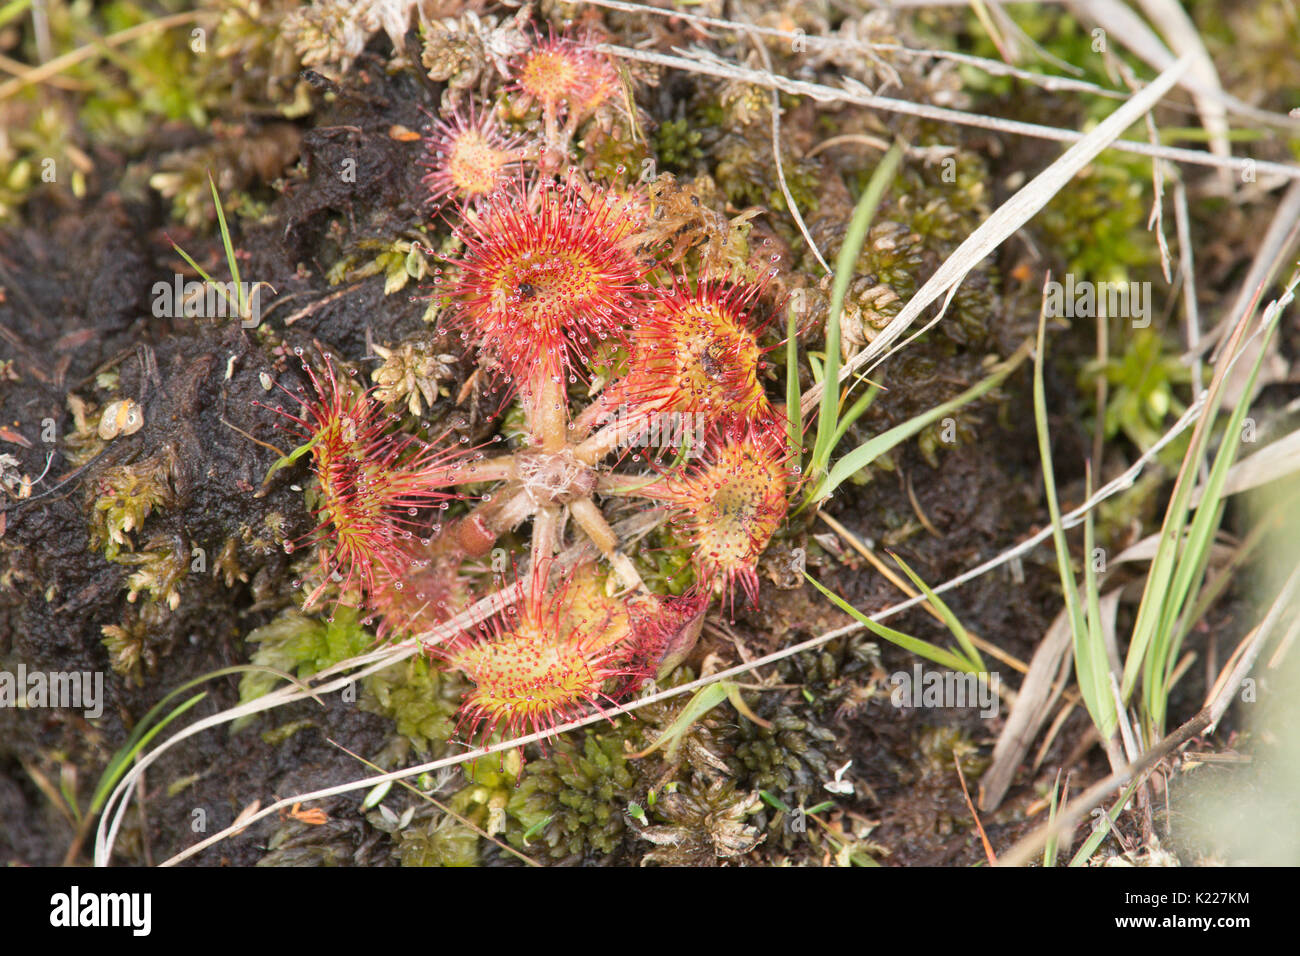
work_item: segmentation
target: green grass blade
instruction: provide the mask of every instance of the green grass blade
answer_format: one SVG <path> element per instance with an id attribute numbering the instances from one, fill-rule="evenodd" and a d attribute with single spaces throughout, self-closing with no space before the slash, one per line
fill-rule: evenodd
<path id="1" fill-rule="evenodd" d="M 1168 682 L 1177 652 L 1176 639 L 1182 614 L 1204 575 L 1214 537 L 1220 525 L 1224 508 L 1223 492 L 1228 472 L 1239 453 L 1241 430 L 1265 355 L 1282 310 L 1275 309 L 1263 333 L 1261 346 L 1241 396 L 1230 416 L 1201 498 L 1174 568 L 1152 643 L 1152 652 L 1144 673 L 1144 694 L 1148 712 L 1156 730 L 1162 729 L 1169 687 Z"/>
<path id="2" fill-rule="evenodd" d="M 1191 529 L 1185 537 L 1198 462 L 1206 451 L 1217 415 L 1218 398 L 1225 375 L 1219 375 L 1211 385 L 1203 424 L 1199 426 L 1184 459 L 1166 515 L 1156 556 L 1152 562 L 1133 630 L 1121 687 L 1122 699 L 1127 700 L 1136 684 L 1139 673 L 1143 674 L 1145 702 L 1148 708 L 1156 701 L 1155 676 L 1163 671 L 1149 654 L 1153 640 L 1177 627 L 1186 598 L 1201 549 L 1207 546 L 1216 527 L 1214 515 L 1222 496 L 1227 470 L 1236 456 L 1241 424 L 1247 410 L 1244 397 L 1232 414 Z M 1284 308 L 1276 302 L 1265 315 L 1264 343 L 1271 339 Z M 1261 348 L 1242 396 L 1252 394 L 1266 348 Z"/>
<path id="3" fill-rule="evenodd" d="M 792 304 L 788 310 L 786 352 L 786 395 L 788 439 L 791 459 L 796 469 L 802 466 L 802 452 L 803 430 L 800 412 L 800 389 L 798 371 L 798 327 L 796 310 Z"/>
<path id="4" fill-rule="evenodd" d="M 1044 849 L 1043 864 L 1044 868 L 1053 868 L 1056 864 L 1059 840 L 1057 835 L 1053 834 L 1045 843 Z M 1050 825 L 1055 823 L 1056 818 L 1060 780 L 1060 773 L 1058 769 L 1057 777 L 1054 781 L 1050 796 L 1048 824 Z"/>
<path id="5" fill-rule="evenodd" d="M 969 634 L 960 621 L 947 605 L 938 596 L 899 556 L 891 551 L 890 555 L 912 581 L 925 595 L 931 606 L 935 609 L 954 636 L 970 661 L 974 663 L 981 672 L 985 671 L 985 665 L 977 649 L 971 640 Z"/>
<path id="6" fill-rule="evenodd" d="M 173 721 L 197 704 L 207 696 L 207 692 L 200 692 L 178 706 L 160 721 L 116 753 L 102 774 L 89 808 L 89 815 L 94 816 L 102 809 L 104 802 L 134 759 L 153 738 Z M 148 724 L 142 721 L 137 728 L 144 729 Z"/>
<path id="7" fill-rule="evenodd" d="M 724 680 L 705 686 L 698 691 L 661 735 L 645 750 L 631 756 L 637 759 L 643 758 L 665 744 L 669 745 L 666 752 L 667 759 L 672 760 L 686 733 L 697 720 L 728 697 L 730 682 Z"/>
<path id="8" fill-rule="evenodd" d="M 878 384 L 872 382 L 865 393 L 858 398 L 848 412 L 841 416 L 834 435 L 829 446 L 835 448 L 851 426 L 869 407 L 877 396 L 882 390 Z"/>
<path id="9" fill-rule="evenodd" d="M 826 384 L 821 397 L 815 443 L 811 459 L 811 467 L 819 471 L 825 468 L 832 450 L 831 441 L 838 424 L 839 389 L 837 385 L 841 361 L 841 321 L 844 303 L 858 257 L 865 242 L 871 221 L 889 184 L 893 179 L 903 156 L 903 144 L 896 142 L 885 155 L 874 171 L 854 211 L 842 246 L 838 254 L 826 329 L 826 344 L 823 380 Z"/>
<path id="10" fill-rule="evenodd" d="M 1121 698 L 1126 701 L 1132 692 L 1140 672 L 1145 676 L 1154 672 L 1149 668 L 1148 649 L 1157 633 L 1179 614 L 1180 608 L 1173 606 L 1171 583 L 1180 565 L 1178 554 L 1186 549 L 1183 532 L 1187 525 L 1198 463 L 1206 452 L 1217 414 L 1218 397 L 1222 387 L 1223 376 L 1218 376 L 1211 385 L 1203 425 L 1199 426 L 1185 455 L 1166 514 L 1156 555 L 1151 564 L 1133 630 L 1121 685 Z M 1200 508 L 1213 511 L 1221 494 L 1226 474 L 1221 475 L 1213 500 L 1209 486 Z M 1270 339 L 1282 309 L 1276 307 L 1268 320 L 1265 336 Z M 1235 455 L 1234 441 L 1225 438 L 1215 465 L 1216 470 L 1226 451 Z M 1245 409 L 1240 402 L 1233 414 L 1238 434 Z M 1258 360 L 1250 375 L 1250 388 L 1253 389 L 1259 367 Z M 1261 348 L 1260 361 L 1267 352 Z"/>
<path id="11" fill-rule="evenodd" d="M 236 291 L 238 299 L 237 307 L 240 318 L 246 318 L 246 303 L 237 262 L 223 208 L 212 176 L 209 170 L 209 181 L 228 266 Z"/>
<path id="12" fill-rule="evenodd" d="M 0 27 L 24 13 L 31 5 L 31 0 L 11 0 L 11 2 L 0 8 Z"/>
<path id="13" fill-rule="evenodd" d="M 213 287 L 237 313 L 240 308 L 239 302 L 231 297 L 225 287 L 224 283 L 215 282 L 207 272 L 183 249 L 173 241 L 172 245 L 177 252 L 199 275 L 207 284 Z"/>
<path id="14" fill-rule="evenodd" d="M 294 677 L 259 665 L 242 664 L 218 669 L 189 680 L 168 693 L 139 720 L 125 743 L 112 758 L 102 774 L 91 801 L 90 815 L 97 814 L 127 766 L 160 729 L 196 703 L 204 695 L 200 694 L 176 708 L 155 728 L 151 729 L 152 721 L 165 711 L 170 702 L 194 687 L 207 681 L 231 674 L 253 672 L 272 671 L 305 690 L 306 686 L 297 681 Z"/>
<path id="15" fill-rule="evenodd" d="M 173 247 L 182 257 L 207 283 L 215 285 L 209 274 L 191 258 L 187 252 L 173 241 L 172 243 Z M 218 291 L 229 300 L 224 291 L 218 287 Z"/>
<path id="16" fill-rule="evenodd" d="M 975 663 L 929 642 L 902 633 L 872 620 L 824 586 L 805 571 L 804 575 L 816 588 L 839 608 L 880 637 L 908 651 L 949 669 L 966 673 L 978 673 L 980 669 Z"/>
<path id="17" fill-rule="evenodd" d="M 980 397 L 996 387 L 1030 354 L 1027 348 L 1022 348 L 1005 361 L 999 364 L 989 376 L 956 397 L 877 436 L 839 459 L 826 477 L 817 484 L 812 500 L 822 500 L 831 496 L 838 486 L 880 456 L 951 412 Z"/>
<path id="18" fill-rule="evenodd" d="M 1099 828 L 1094 827 L 1088 837 L 1069 863 L 1069 867 L 1077 867 L 1085 865 L 1098 848 L 1118 819 L 1120 813 L 1134 794 L 1140 781 L 1134 781 L 1128 786 L 1112 808 L 1106 812 L 1108 826 Z"/>
<path id="19" fill-rule="evenodd" d="M 1110 684 L 1110 661 L 1107 653 L 1100 606 L 1098 576 L 1093 560 L 1095 545 L 1095 528 L 1094 513 L 1090 509 L 1085 516 L 1084 572 L 1086 608 L 1085 616 L 1086 632 L 1076 636 L 1075 649 L 1076 679 L 1089 681 L 1095 699 L 1099 697 L 1104 700 L 1098 705 L 1106 723 L 1097 725 L 1102 732 L 1113 732 L 1118 722 L 1118 714 Z M 1084 497 L 1091 497 L 1091 479 L 1090 474 Z"/>
<path id="20" fill-rule="evenodd" d="M 1109 689 L 1108 665 L 1099 627 L 1090 626 L 1079 600 L 1077 585 L 1065 536 L 1054 477 L 1048 432 L 1043 370 L 1045 346 L 1045 299 L 1043 308 L 1040 312 L 1035 353 L 1033 395 L 1036 428 L 1043 473 L 1044 486 L 1053 528 L 1053 536 L 1059 573 L 1070 624 L 1075 656 L 1076 677 L 1087 709 L 1103 740 L 1109 740 L 1117 725 L 1118 720 L 1114 702 Z M 1089 551 L 1085 565 L 1091 568 Z"/>

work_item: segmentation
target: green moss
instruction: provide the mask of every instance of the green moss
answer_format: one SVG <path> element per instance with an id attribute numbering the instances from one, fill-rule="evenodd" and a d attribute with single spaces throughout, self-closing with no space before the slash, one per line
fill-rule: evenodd
<path id="1" fill-rule="evenodd" d="M 8 221 L 17 217 L 19 209 L 32 193 L 41 188 L 70 189 L 73 196 L 81 199 L 86 193 L 86 172 L 91 162 L 78 145 L 78 136 L 68 110 L 41 104 L 33 98 L 0 105 L 0 121 L 5 127 L 5 135 L 0 137 L 0 221 Z"/>
<path id="2" fill-rule="evenodd" d="M 978 778 L 987 768 L 991 762 L 990 758 L 981 754 L 978 746 L 971 738 L 968 732 L 958 727 L 929 727 L 920 735 L 919 752 L 924 774 L 945 775 L 952 773 L 954 762 L 960 763 L 962 772 L 969 783 Z"/>
<path id="3" fill-rule="evenodd" d="M 642 864 L 652 863 L 669 866 L 699 866 L 715 864 L 717 860 L 741 856 L 753 850 L 764 838 L 759 829 L 746 822 L 746 818 L 761 810 L 759 794 L 738 790 L 734 781 L 718 778 L 710 781 L 694 781 L 665 794 L 656 804 L 653 815 L 660 822 L 641 830 L 638 835 L 658 847 L 643 857 Z"/>
<path id="4" fill-rule="evenodd" d="M 987 170 L 981 157 L 962 150 L 932 167 L 912 163 L 900 169 L 878 213 L 856 264 L 855 277 L 847 294 L 842 327 L 847 353 L 870 341 L 893 319 L 926 279 L 987 216 Z M 955 346 L 979 348 L 986 342 L 995 312 L 996 270 L 986 262 L 974 268 L 957 292 L 943 320 L 930 336 L 948 340 Z M 823 255 L 833 260 L 843 242 L 844 223 L 837 223 L 831 241 L 822 247 Z M 870 171 L 863 169 L 858 186 L 863 188 Z"/>
<path id="5" fill-rule="evenodd" d="M 148 602 L 136 611 L 128 609 L 126 619 L 119 625 L 106 625 L 101 628 L 102 641 L 109 655 L 110 666 L 113 671 L 138 686 L 143 686 L 144 674 L 155 669 L 158 658 L 158 639 L 166 623 L 168 611 L 159 604 Z"/>
<path id="6" fill-rule="evenodd" d="M 596 180 L 605 182 L 636 181 L 644 171 L 651 169 L 652 154 L 644 141 L 635 139 L 626 124 L 620 123 L 607 130 L 594 126 L 581 142 L 584 154 L 580 163 L 588 169 Z"/>
<path id="7" fill-rule="evenodd" d="M 135 603 L 141 593 L 147 594 L 150 601 L 166 604 L 173 611 L 180 605 L 179 584 L 190 569 L 189 554 L 167 546 L 164 541 L 153 541 L 151 549 L 136 553 L 122 553 L 117 556 L 116 562 L 135 569 L 127 577 L 128 602 Z"/>
<path id="8" fill-rule="evenodd" d="M 519 788 L 511 795 L 506 808 L 512 819 L 510 842 L 522 851 L 534 856 L 544 855 L 555 860 L 590 855 L 609 856 L 620 846 L 628 829 L 622 812 L 637 793 L 638 774 L 629 764 L 624 748 L 625 735 L 615 732 L 587 732 L 580 745 L 564 737 L 557 741 L 549 757 L 529 763 Z"/>
<path id="9" fill-rule="evenodd" d="M 1300 41 L 1300 29 L 1293 11 L 1285 5 L 1263 0 L 1225 4 L 1210 0 L 1190 0 L 1186 5 L 1217 68 L 1226 90 L 1258 107 L 1283 113 L 1300 106 L 1300 79 L 1297 75 L 1295 52 Z M 1293 135 L 1290 141 L 1293 150 L 1300 145 L 1300 138 Z"/>
<path id="10" fill-rule="evenodd" d="M 1037 227 L 1064 262 L 1066 271 L 1074 274 L 1077 281 L 1123 281 L 1156 265 L 1159 257 L 1154 235 L 1145 228 L 1150 209 L 1150 161 L 1139 157 L 1109 151 L 1098 158 L 1050 201 L 1036 219 Z"/>
<path id="11" fill-rule="evenodd" d="M 477 865 L 480 836 L 453 817 L 434 812 L 417 821 L 417 825 L 403 829 L 398 837 L 395 854 L 402 867 L 464 867 Z"/>
<path id="12" fill-rule="evenodd" d="M 646 546 L 635 551 L 636 564 L 648 588 L 655 594 L 680 595 L 693 586 L 696 580 L 692 549 L 688 541 L 674 530 L 671 525 L 661 525 L 649 534 Z"/>
<path id="13" fill-rule="evenodd" d="M 443 756 L 456 725 L 456 713 L 466 686 L 456 675 L 439 671 L 421 656 L 415 655 L 367 678 L 361 703 L 364 708 L 391 718 L 395 723 L 397 732 L 421 755 Z"/>
<path id="14" fill-rule="evenodd" d="M 756 205 L 783 212 L 789 210 L 773 158 L 770 127 L 754 124 L 725 135 L 720 142 L 711 147 L 709 156 L 715 161 L 714 177 L 728 200 L 737 206 Z M 782 170 L 792 198 L 802 214 L 806 216 L 817 209 L 819 203 L 821 167 L 817 162 L 801 158 L 783 148 L 782 153 Z"/>
<path id="15" fill-rule="evenodd" d="M 1103 435 L 1108 440 L 1123 432 L 1142 452 L 1151 447 L 1162 435 L 1170 415 L 1180 415 L 1186 408 L 1176 397 L 1175 389 L 1190 382 L 1191 373 L 1181 360 L 1176 349 L 1155 329 L 1146 328 L 1131 332 L 1122 355 L 1110 359 L 1101 367 L 1094 362 L 1087 366 L 1080 377 L 1080 387 L 1086 394 L 1095 393 L 1093 386 L 1098 376 L 1104 377 L 1110 387 L 1107 399 Z M 1177 450 L 1171 461 L 1181 460 L 1182 450 Z"/>
<path id="16" fill-rule="evenodd" d="M 222 92 L 209 86 L 203 69 L 195 69 L 195 52 L 191 47 L 192 35 L 188 29 L 150 31 L 132 45 L 104 51 L 104 56 L 117 70 L 106 71 L 102 63 L 83 66 L 93 86 L 81 110 L 82 122 L 94 138 L 109 142 L 142 138 L 160 121 L 182 121 L 202 129 L 209 121 L 211 109 L 222 102 Z M 104 34 L 111 34 L 157 19 L 157 12 L 127 0 L 120 0 L 98 8 Z"/>
<path id="17" fill-rule="evenodd" d="M 747 787 L 795 797 L 795 802 L 807 802 L 814 796 L 820 797 L 822 782 L 830 779 L 834 769 L 821 749 L 835 741 L 835 735 L 808 717 L 799 715 L 801 707 L 782 704 L 775 708 L 770 728 L 765 728 L 746 720 L 739 721 L 735 731 L 735 757 L 744 768 Z"/>
<path id="18" fill-rule="evenodd" d="M 1095 27 L 1080 22 L 1066 10 L 1052 4 L 1018 4 L 1014 16 L 1016 27 L 1047 56 L 1068 64 L 1080 79 L 1111 90 L 1116 86 L 1108 61 L 1118 58 L 1137 76 L 1148 76 L 1150 68 L 1112 37 L 1095 35 Z M 1113 98 L 1075 94 L 1068 97 L 1025 97 L 1026 84 L 1011 77 L 995 76 L 975 67 L 963 65 L 960 72 L 964 91 L 987 95 L 994 100 L 993 112 L 1004 113 L 1013 109 L 1022 119 L 1029 119 L 1025 111 L 1045 110 L 1034 120 L 1064 127 L 1076 127 L 1090 120 L 1099 120 L 1114 110 L 1116 102 Z M 972 45 L 971 53 L 990 59 L 1001 59 L 1002 54 L 974 12 L 964 12 L 962 34 Z M 1041 63 L 1034 68 L 1050 73 L 1060 73 L 1059 68 Z M 951 50 L 953 41 L 940 41 Z"/>
<path id="19" fill-rule="evenodd" d="M 385 241 L 373 239 L 361 239 L 356 244 L 356 250 L 335 262 L 328 271 L 327 278 L 332 286 L 381 274 L 385 276 L 384 294 L 389 295 L 401 290 L 413 279 L 420 281 L 428 276 L 427 262 L 422 251 L 427 245 L 408 239 Z"/>
<path id="20" fill-rule="evenodd" d="M 655 131 L 653 140 L 655 156 L 661 169 L 669 169 L 680 172 L 688 171 L 695 161 L 703 157 L 704 151 L 698 146 L 703 135 L 684 118 L 665 121 Z"/>
<path id="21" fill-rule="evenodd" d="M 90 484 L 92 496 L 90 515 L 90 548 L 103 551 L 107 561 L 116 561 L 121 552 L 135 550 L 131 534 L 138 531 L 152 512 L 171 503 L 173 497 L 170 482 L 176 463 L 174 453 L 169 446 L 139 463 L 112 467 L 104 470 Z"/>
<path id="22" fill-rule="evenodd" d="M 322 620 L 304 615 L 296 609 L 288 609 L 270 623 L 249 633 L 245 641 L 258 647 L 252 656 L 252 663 L 296 674 L 300 678 L 305 678 L 336 663 L 359 655 L 372 647 L 375 640 L 373 635 L 361 626 L 355 609 L 342 606 L 336 608 L 330 620 Z M 240 684 L 240 703 L 256 699 L 271 690 L 280 681 L 275 675 L 258 672 L 244 674 Z"/>

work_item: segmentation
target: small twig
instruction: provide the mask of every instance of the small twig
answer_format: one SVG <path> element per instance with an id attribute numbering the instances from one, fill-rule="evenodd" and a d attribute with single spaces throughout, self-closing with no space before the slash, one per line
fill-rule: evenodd
<path id="1" fill-rule="evenodd" d="M 320 309 L 362 286 L 364 282 L 357 282 L 321 298 L 289 316 L 284 323 L 285 327 L 291 325 L 303 318 L 310 316 Z"/>
<path id="2" fill-rule="evenodd" d="M 805 156 L 810 159 L 828 149 L 841 145 L 854 144 L 863 145 L 881 152 L 886 152 L 893 145 L 884 138 L 861 133 L 837 135 L 821 141 L 806 152 Z M 929 163 L 953 155 L 958 151 L 958 147 L 940 145 L 920 146 L 904 145 L 903 150 L 905 156 Z"/>

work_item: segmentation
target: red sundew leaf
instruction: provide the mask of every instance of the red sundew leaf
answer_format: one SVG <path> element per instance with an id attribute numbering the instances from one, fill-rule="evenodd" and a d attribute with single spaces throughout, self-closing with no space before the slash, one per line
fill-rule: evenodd
<path id="1" fill-rule="evenodd" d="M 639 322 L 649 288 L 644 279 L 652 265 L 639 261 L 624 241 L 633 230 L 636 216 L 631 200 L 621 202 L 600 191 L 585 198 L 575 185 L 543 181 L 533 188 L 520 179 L 491 196 L 476 212 L 466 214 L 461 236 L 467 246 L 452 295 L 459 308 L 462 327 L 475 344 L 494 361 L 512 386 L 529 388 L 539 381 L 575 379 L 601 341 L 625 341 L 627 328 Z"/>
<path id="2" fill-rule="evenodd" d="M 629 652 L 633 634 L 626 608 L 622 603 L 598 597 L 571 576 L 548 594 L 545 577 L 550 562 L 542 562 L 530 577 L 524 599 L 508 612 L 432 651 L 450 666 L 464 672 L 475 684 L 461 708 L 460 726 L 468 725 L 470 738 L 480 733 L 484 742 L 500 727 L 511 737 L 530 732 L 549 732 L 562 723 L 614 702 L 647 676 Z"/>
<path id="3" fill-rule="evenodd" d="M 684 278 L 659 294 L 651 311 L 636 329 L 629 371 L 621 391 L 633 407 L 702 415 L 714 421 L 730 415 L 751 422 L 773 415 L 758 376 L 763 349 L 758 342 L 758 334 L 771 316 L 758 317 L 757 301 L 764 290 L 764 284 L 730 285 L 724 282 L 701 281 L 693 287 Z"/>
<path id="4" fill-rule="evenodd" d="M 753 604 L 757 605 L 757 561 L 787 513 L 787 492 L 794 477 L 786 465 L 784 439 L 778 430 L 752 424 L 739 426 L 733 422 L 714 433 L 703 462 L 679 474 L 673 474 L 639 491 L 642 496 L 663 502 L 671 508 L 673 524 L 689 539 L 699 580 L 704 586 L 719 585 L 725 598 L 733 603 L 735 586 L 739 584 Z"/>
<path id="5" fill-rule="evenodd" d="M 472 103 L 466 112 L 455 111 L 448 118 L 437 120 L 425 141 L 425 150 L 421 163 L 427 171 L 422 181 L 429 191 L 426 202 L 436 208 L 451 199 L 472 202 L 480 201 L 505 185 L 522 160 L 525 137 L 506 134 L 490 111 L 477 113 Z"/>
<path id="6" fill-rule="evenodd" d="M 466 464 L 477 451 L 456 446 L 444 447 L 388 431 L 391 419 L 369 393 L 352 389 L 338 382 L 327 356 L 323 380 L 304 364 L 315 395 L 287 393 L 302 405 L 299 416 L 277 407 L 273 411 L 292 422 L 304 444 L 271 469 L 309 453 L 321 501 L 315 513 L 320 523 L 305 537 L 285 546 L 288 551 L 301 544 L 320 544 L 323 568 L 337 574 L 342 593 L 356 585 L 368 596 L 374 592 L 377 572 L 392 578 L 400 574 L 408 559 L 402 545 L 431 533 L 416 519 L 421 510 L 466 497 L 448 487 L 462 462 Z"/>
<path id="7" fill-rule="evenodd" d="M 515 78 L 509 89 L 537 102 L 545 111 L 556 117 L 567 111 L 579 117 L 585 115 L 613 97 L 619 87 L 618 75 L 609 57 L 597 52 L 590 38 L 577 39 L 569 36 L 552 34 L 548 39 L 537 38 L 532 48 L 515 59 L 512 66 Z"/>

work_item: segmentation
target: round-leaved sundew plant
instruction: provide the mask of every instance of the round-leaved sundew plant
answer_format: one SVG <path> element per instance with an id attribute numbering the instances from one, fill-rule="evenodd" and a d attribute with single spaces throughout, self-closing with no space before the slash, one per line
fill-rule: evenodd
<path id="1" fill-rule="evenodd" d="M 535 563 L 520 602 L 479 627 L 478 633 L 465 633 L 434 650 L 451 667 L 463 671 L 476 685 L 465 697 L 460 723 L 470 725 L 470 738 L 481 730 L 484 743 L 499 726 L 512 736 L 528 732 L 547 732 L 565 721 L 582 715 L 587 707 L 602 709 L 602 704 L 618 702 L 609 693 L 617 682 L 621 694 L 638 685 L 646 674 L 635 669 L 636 655 L 625 646 L 633 634 L 627 610 L 619 602 L 598 601 L 570 576 L 551 589 L 546 585 L 551 560 Z"/>
<path id="2" fill-rule="evenodd" d="M 733 282 L 713 266 L 686 257 L 686 244 L 669 247 L 653 215 L 663 204 L 651 191 L 609 184 L 574 146 L 580 129 L 595 144 L 637 109 L 621 99 L 620 73 L 590 39 L 551 34 L 511 61 L 509 83 L 491 108 L 469 104 L 434 121 L 421 149 L 427 202 L 451 227 L 449 278 L 434 278 L 447 307 L 437 335 L 459 333 L 482 372 L 470 380 L 497 388 L 502 409 L 517 399 L 524 434 L 489 458 L 476 448 L 425 442 L 326 361 L 296 396 L 302 411 L 286 413 L 298 447 L 273 466 L 272 473 L 308 455 L 316 480 L 307 492 L 319 524 L 309 537 L 326 573 L 305 604 L 337 585 L 341 601 L 362 603 L 381 640 L 418 640 L 441 668 L 462 673 L 474 685 L 463 700 L 457 730 L 472 739 L 541 732 L 618 703 L 652 677 L 665 676 L 693 650 L 715 595 L 734 606 L 738 588 L 757 604 L 759 558 L 786 516 L 792 482 L 784 418 L 768 398 L 763 383 L 765 336 L 780 307 L 769 293 L 776 257 L 751 281 Z M 530 559 L 496 615 L 457 617 L 478 597 L 488 554 L 496 573 L 499 541 L 524 550 Z M 666 520 L 673 525 L 669 555 L 637 555 L 635 545 Z M 691 564 L 696 583 L 683 594 L 670 596 L 672 576 Z M 533 142 L 513 130 L 544 126 L 544 140 Z M 452 501 L 472 499 L 472 506 L 445 518 Z M 615 180 L 626 174 L 620 158 L 612 165 Z M 514 536 L 527 523 L 530 543 Z"/>
<path id="3" fill-rule="evenodd" d="M 490 111 L 477 112 L 471 102 L 464 112 L 456 111 L 446 118 L 438 120 L 425 140 L 425 152 L 421 164 L 428 170 L 422 180 L 428 191 L 426 202 L 436 208 L 449 201 L 475 203 L 503 186 L 517 170 L 525 155 L 524 137 L 505 133 Z"/>
<path id="4" fill-rule="evenodd" d="M 525 107 L 534 102 L 541 108 L 545 128 L 546 146 L 552 156 L 564 156 L 578 124 L 613 96 L 619 88 L 618 74 L 609 58 L 595 50 L 591 38 L 576 39 L 565 35 L 552 35 L 545 39 L 538 38 L 531 49 L 517 57 L 512 66 L 515 79 L 511 89 L 520 99 L 519 106 Z M 564 127 L 560 127 L 561 118 L 565 119 Z"/>
<path id="5" fill-rule="evenodd" d="M 732 285 L 723 281 L 702 280 L 693 285 L 683 277 L 659 294 L 634 332 L 628 372 L 623 379 L 610 386 L 576 423 L 581 432 L 600 418 L 613 417 L 615 423 L 593 439 L 592 448 L 616 444 L 644 429 L 647 419 L 667 413 L 685 417 L 683 421 L 714 427 L 724 423 L 760 426 L 777 432 L 782 428 L 760 382 L 762 348 L 758 337 L 773 313 L 758 306 L 766 283 Z"/>
<path id="6" fill-rule="evenodd" d="M 570 183 L 541 180 L 532 188 L 517 179 L 507 188 L 496 192 L 472 215 L 467 215 L 460 234 L 466 246 L 453 296 L 459 307 L 464 332 L 521 393 L 534 442 L 554 451 L 564 442 L 567 423 L 566 383 L 586 375 L 586 362 L 601 341 L 626 339 L 627 329 L 640 321 L 648 268 L 629 247 L 631 203 L 615 201 L 600 191 L 588 199 Z"/>
<path id="7" fill-rule="evenodd" d="M 305 603 L 309 608 L 332 582 L 338 584 L 341 596 L 358 589 L 363 604 L 375 590 L 377 573 L 396 578 L 408 568 L 404 543 L 438 532 L 419 519 L 422 509 L 445 509 L 449 501 L 466 497 L 448 488 L 468 460 L 477 453 L 452 446 L 447 449 L 389 429 L 398 418 L 387 414 L 367 392 L 337 380 L 331 361 L 325 357 L 323 379 L 304 362 L 314 395 L 300 387 L 297 394 L 284 390 L 302 406 L 298 416 L 277 405 L 273 411 L 288 419 L 302 444 L 272 468 L 272 472 L 309 452 L 315 485 L 317 527 L 305 537 L 306 544 L 319 544 L 324 578 Z M 304 541 L 285 544 L 288 551 Z"/>
<path id="8" fill-rule="evenodd" d="M 757 561 L 787 514 L 787 492 L 793 476 L 787 465 L 787 452 L 781 434 L 752 424 L 743 428 L 720 428 L 707 438 L 702 463 L 683 472 L 668 476 L 639 492 L 645 497 L 663 501 L 670 508 L 674 524 L 691 545 L 698 579 L 705 587 L 715 587 L 734 607 L 734 590 L 737 583 L 757 606 Z"/>

